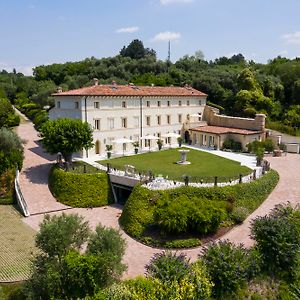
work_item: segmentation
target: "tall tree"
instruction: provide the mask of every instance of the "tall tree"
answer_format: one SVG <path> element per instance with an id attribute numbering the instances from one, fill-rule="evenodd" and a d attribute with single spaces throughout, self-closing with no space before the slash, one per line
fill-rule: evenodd
<path id="1" fill-rule="evenodd" d="M 42 138 L 42 143 L 46 149 L 50 154 L 55 154 L 61 152 L 67 162 L 71 162 L 73 153 L 86 149 L 87 150 L 93 146 L 93 139 L 92 128 L 88 123 L 84 123 L 80 120 L 72 119 L 63 118 L 59 119 L 46 121 L 40 129 L 41 134 Z"/>

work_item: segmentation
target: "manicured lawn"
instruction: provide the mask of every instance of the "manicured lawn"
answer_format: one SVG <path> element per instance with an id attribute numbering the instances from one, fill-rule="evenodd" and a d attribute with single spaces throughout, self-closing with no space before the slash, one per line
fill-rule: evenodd
<path id="1" fill-rule="evenodd" d="M 175 163 L 180 159 L 180 154 L 177 149 L 171 149 L 169 150 L 164 150 L 156 152 L 145 153 L 132 156 L 127 156 L 98 162 L 102 164 L 110 163 L 112 167 L 124 169 L 124 165 L 133 165 L 139 171 L 151 171 L 153 174 L 167 176 L 171 179 L 182 179 L 183 174 L 193 177 L 204 177 L 204 178 L 217 176 L 220 177 L 238 177 L 239 174 L 248 174 L 252 171 L 245 166 L 241 166 L 239 162 L 234 161 L 227 159 L 208 153 L 191 149 L 187 156 L 187 160 L 192 163 L 189 165 L 179 165 Z"/>
<path id="2" fill-rule="evenodd" d="M 19 281 L 28 279 L 30 272 L 30 259 L 32 258 L 32 254 L 36 252 L 35 243 L 35 231 L 21 221 L 21 216 L 12 205 L 0 205 L 0 282 Z"/>
<path id="3" fill-rule="evenodd" d="M 69 172 L 77 174 L 85 174 L 83 173 L 92 174 L 104 172 L 96 168 L 91 165 L 80 161 L 81 162 L 73 162 L 72 167 L 69 168 Z"/>

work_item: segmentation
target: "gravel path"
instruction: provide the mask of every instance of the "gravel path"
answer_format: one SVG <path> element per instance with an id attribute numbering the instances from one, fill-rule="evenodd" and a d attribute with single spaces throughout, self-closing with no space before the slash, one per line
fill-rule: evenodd
<path id="1" fill-rule="evenodd" d="M 53 197 L 48 188 L 48 183 L 47 179 L 53 157 L 45 153 L 39 145 L 37 133 L 29 121 L 19 126 L 18 133 L 22 138 L 28 140 L 25 150 L 25 158 L 23 170 L 20 177 L 21 188 L 28 203 L 29 209 L 31 216 L 22 220 L 37 231 L 45 212 L 53 212 L 50 214 L 59 214 L 62 210 L 66 213 L 77 213 L 85 217 L 93 228 L 99 223 L 119 229 L 118 219 L 122 211 L 121 207 L 117 205 L 90 209 L 72 209 L 57 202 Z M 275 158 L 267 158 L 271 163 L 272 168 L 278 171 L 280 175 L 280 180 L 278 185 L 263 204 L 252 214 L 247 219 L 242 225 L 238 226 L 226 234 L 222 239 L 228 239 L 235 243 L 243 243 L 247 246 L 251 246 L 253 243 L 249 236 L 249 225 L 252 219 L 259 215 L 263 215 L 267 213 L 277 204 L 289 201 L 294 204 L 299 203 L 300 187 L 300 155 L 289 154 L 285 157 Z M 128 236 L 121 230 L 122 234 L 126 240 L 127 246 L 124 261 L 128 266 L 128 270 L 124 277 L 133 277 L 144 273 L 144 267 L 149 261 L 153 254 L 162 250 L 146 247 Z M 201 250 L 201 247 L 182 251 L 188 255 L 192 260 L 196 259 Z"/>

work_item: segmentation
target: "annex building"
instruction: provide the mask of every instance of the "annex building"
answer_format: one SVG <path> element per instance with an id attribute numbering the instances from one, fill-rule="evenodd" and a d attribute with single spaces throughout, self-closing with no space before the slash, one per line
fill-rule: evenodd
<path id="1" fill-rule="evenodd" d="M 207 147 L 221 148 L 225 138 L 231 138 L 241 142 L 243 146 L 256 139 L 260 140 L 264 138 L 265 128 L 265 115 L 257 115 L 255 119 L 237 118 L 219 115 L 217 110 L 205 104 L 207 95 L 189 86 L 181 87 L 170 86 L 166 87 L 151 86 L 119 85 L 114 82 L 109 85 L 99 85 L 97 79 L 94 79 L 94 85 L 89 87 L 64 92 L 60 90 L 54 94 L 56 106 L 49 111 L 49 119 L 66 118 L 76 118 L 88 123 L 93 127 L 94 148 L 81 152 L 80 156 L 89 157 L 105 155 L 106 145 L 113 145 L 113 152 L 133 151 L 133 145 L 129 143 L 118 144 L 114 142 L 121 139 L 125 139 L 139 142 L 141 148 L 156 146 L 156 141 L 153 137 L 161 138 L 165 144 L 177 144 L 177 139 L 173 137 L 163 138 L 166 134 L 173 133 L 181 136 L 185 142 Z M 146 139 L 149 135 L 152 139 Z"/>

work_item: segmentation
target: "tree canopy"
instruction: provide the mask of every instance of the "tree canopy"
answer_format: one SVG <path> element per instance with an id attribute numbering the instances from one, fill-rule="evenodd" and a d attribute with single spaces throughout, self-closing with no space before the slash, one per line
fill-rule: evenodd
<path id="1" fill-rule="evenodd" d="M 300 95 L 300 58 L 288 59 L 280 56 L 270 60 L 266 65 L 247 60 L 240 52 L 229 57 L 220 57 L 210 61 L 205 60 L 201 50 L 196 51 L 193 55 L 185 55 L 174 62 L 158 60 L 153 49 L 145 48 L 142 41 L 135 39 L 128 45 L 123 47 L 118 55 L 99 59 L 92 57 L 76 62 L 68 62 L 60 64 L 45 65 L 34 67 L 34 77 L 29 77 L 17 72 L 9 73 L 5 71 L 0 72 L 0 98 L 6 97 L 12 102 L 16 102 L 19 106 L 35 104 L 31 118 L 36 119 L 38 126 L 46 120 L 46 111 L 41 110 L 46 106 L 55 104 L 51 95 L 59 85 L 64 90 L 75 89 L 92 84 L 92 79 L 97 77 L 102 85 L 115 81 L 119 84 L 127 84 L 131 82 L 137 85 L 152 85 L 165 86 L 169 85 L 180 86 L 188 84 L 208 94 L 208 101 L 223 107 L 222 112 L 230 115 L 246 117 L 252 117 L 257 113 L 266 113 L 268 117 L 268 122 L 283 124 L 291 128 L 299 128 L 298 118 L 300 112 L 294 107 L 299 105 Z M 293 116 L 290 121 L 287 116 Z M 27 113 L 26 106 L 23 112 Z"/>
<path id="2" fill-rule="evenodd" d="M 40 250 L 33 262 L 31 277 L 26 284 L 26 288 L 29 299 L 81 299 L 87 296 L 92 296 L 100 289 L 104 288 L 119 280 L 126 267 L 121 261 L 124 253 L 125 243 L 118 231 L 100 226 L 96 227 L 96 232 L 92 233 L 87 222 L 81 216 L 74 214 L 67 215 L 63 214 L 58 216 L 46 216 L 40 226 L 40 230 L 37 234 L 36 239 L 36 245 Z M 87 244 L 86 251 L 83 251 L 83 244 Z M 99 246 L 99 249 L 94 248 L 95 245 Z"/>
<path id="3" fill-rule="evenodd" d="M 61 152 L 64 157 L 66 161 L 71 162 L 71 157 L 73 153 L 80 151 L 84 149 L 90 149 L 93 145 L 92 129 L 89 124 L 76 119 L 59 118 L 61 119 L 49 120 L 43 124 L 40 130 L 42 138 L 42 144 L 50 154 L 55 154 Z"/>

